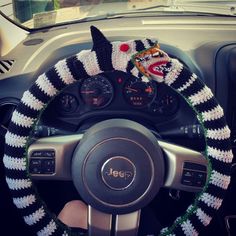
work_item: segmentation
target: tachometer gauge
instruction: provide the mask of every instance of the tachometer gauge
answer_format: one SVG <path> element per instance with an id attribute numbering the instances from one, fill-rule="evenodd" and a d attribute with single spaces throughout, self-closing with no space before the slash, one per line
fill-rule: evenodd
<path id="1" fill-rule="evenodd" d="M 142 81 L 140 78 L 132 77 L 125 83 L 124 90 L 124 95 L 127 102 L 131 105 L 137 108 L 142 108 L 147 106 L 152 102 L 156 95 L 156 91 L 154 83 L 150 81 Z"/>
<path id="2" fill-rule="evenodd" d="M 62 94 L 59 96 L 58 103 L 58 109 L 60 112 L 61 114 L 61 112 L 70 113 L 75 111 L 78 106 L 78 102 L 75 96 L 70 94 Z"/>
<path id="3" fill-rule="evenodd" d="M 83 100 L 86 105 L 96 108 L 101 108 L 107 106 L 111 101 L 112 100 L 114 91 L 113 92 L 113 87 L 110 81 L 106 78 L 102 76 L 95 76 L 84 80 L 80 88 L 80 93 Z"/>

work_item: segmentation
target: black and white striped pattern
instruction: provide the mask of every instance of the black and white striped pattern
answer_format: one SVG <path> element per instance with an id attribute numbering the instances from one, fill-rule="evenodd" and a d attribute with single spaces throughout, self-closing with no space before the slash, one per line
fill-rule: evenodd
<path id="1" fill-rule="evenodd" d="M 105 71 L 119 70 L 139 77 L 145 80 L 141 74 L 131 61 L 133 55 L 156 44 L 156 42 L 148 39 L 124 42 L 130 47 L 129 51 L 125 52 L 120 51 L 120 46 L 123 42 L 113 42 L 106 48 L 96 48 L 92 50 L 83 51 L 74 56 L 64 60 L 60 61 L 53 67 L 39 77 L 29 90 L 25 92 L 19 105 L 13 115 L 6 137 L 4 160 L 6 172 L 6 180 L 13 197 L 13 201 L 17 208 L 21 211 L 24 221 L 31 226 L 35 233 L 40 236 L 59 235 L 69 235 L 70 231 L 62 226 L 51 212 L 50 213 L 35 191 L 35 187 L 29 177 L 26 163 L 27 155 L 27 147 L 30 140 L 30 133 L 43 110 L 51 99 L 57 95 L 62 89 L 78 80 L 85 79 Z M 222 109 L 218 104 L 210 90 L 193 74 L 186 69 L 177 60 L 173 60 L 171 64 L 172 70 L 165 75 L 164 82 L 175 90 L 183 95 L 196 112 L 200 122 L 205 129 L 207 146 L 206 149 L 206 157 L 209 161 L 209 178 L 204 190 L 189 208 L 184 216 L 178 218 L 171 227 L 162 230 L 162 235 L 197 235 L 202 228 L 209 224 L 214 213 L 221 205 L 225 191 L 230 181 L 230 168 L 233 156 L 230 147 L 229 134 L 229 130 L 225 122 Z M 220 146 L 218 141 L 221 141 Z"/>

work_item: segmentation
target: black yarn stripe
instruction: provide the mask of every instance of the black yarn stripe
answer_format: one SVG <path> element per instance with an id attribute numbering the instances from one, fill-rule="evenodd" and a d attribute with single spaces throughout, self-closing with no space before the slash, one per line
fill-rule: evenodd
<path id="1" fill-rule="evenodd" d="M 210 183 L 208 187 L 208 192 L 215 196 L 215 197 L 222 198 L 224 197 L 225 193 L 225 189 L 222 188 L 217 186 Z"/>
<path id="2" fill-rule="evenodd" d="M 207 138 L 207 145 L 211 147 L 219 149 L 223 151 L 225 151 L 230 150 L 230 146 L 229 139 L 221 140 L 216 140 Z"/>
<path id="3" fill-rule="evenodd" d="M 127 65 L 127 69 L 126 69 L 128 73 L 131 73 L 131 71 L 134 67 L 134 63 L 133 65 L 132 61 L 128 61 Z"/>
<path id="4" fill-rule="evenodd" d="M 59 236 L 63 235 L 64 230 L 61 226 L 60 228 L 57 224 L 57 229 L 53 232 L 52 236 Z"/>
<path id="5" fill-rule="evenodd" d="M 137 52 L 142 51 L 145 49 L 144 43 L 140 40 L 134 40 L 135 44 L 135 47 L 136 51 L 139 51 Z"/>
<path id="6" fill-rule="evenodd" d="M 206 129 L 220 129 L 226 126 L 226 122 L 225 117 L 221 117 L 221 118 L 214 120 L 208 121 L 204 121 L 203 123 Z"/>
<path id="7" fill-rule="evenodd" d="M 78 77 L 81 78 L 85 79 L 90 77 L 87 73 L 83 65 L 83 63 L 76 58 L 76 60 L 74 60 L 73 65 L 75 66 L 73 66 L 75 73 L 76 73 L 80 76 Z"/>
<path id="8" fill-rule="evenodd" d="M 171 87 L 175 89 L 176 90 L 183 86 L 184 85 L 189 81 L 192 74 L 193 73 L 191 73 L 185 68 L 183 68 L 180 72 L 180 74 L 178 78 L 171 84 Z"/>
<path id="9" fill-rule="evenodd" d="M 32 195 L 30 194 L 35 195 L 35 189 L 31 186 L 32 187 L 21 189 L 15 190 L 11 190 L 11 193 L 12 197 L 17 198 L 24 196 L 30 195 Z"/>
<path id="10" fill-rule="evenodd" d="M 52 68 L 48 71 L 47 70 L 46 75 L 48 79 L 51 83 L 57 90 L 61 91 L 66 85 L 61 79 L 57 73 L 55 68 L 54 67 Z"/>
<path id="11" fill-rule="evenodd" d="M 66 58 L 66 63 L 74 79 L 79 80 L 81 80 L 83 78 L 75 66 L 75 64 L 77 60 L 76 56 L 72 56 L 73 57 L 69 57 L 67 60 Z"/>
<path id="12" fill-rule="evenodd" d="M 222 161 L 220 161 L 214 158 L 211 158 L 211 163 L 214 170 L 221 173 L 226 175 L 230 175 L 231 171 L 231 167 L 232 165 L 231 163 L 227 163 Z"/>
<path id="13" fill-rule="evenodd" d="M 33 84 L 33 85 L 30 89 L 29 91 L 39 100 L 45 104 L 51 99 L 51 97 L 41 90 L 37 84 Z"/>
<path id="14" fill-rule="evenodd" d="M 173 233 L 176 235 L 185 235 L 180 225 L 177 225 L 175 228 Z"/>
<path id="15" fill-rule="evenodd" d="M 11 178 L 12 178 L 13 175 L 14 177 L 14 179 L 24 179 L 28 178 L 27 175 L 26 171 L 22 170 L 16 170 L 5 168 L 5 173 L 6 177 Z"/>
<path id="16" fill-rule="evenodd" d="M 25 150 L 26 149 L 22 148 L 13 147 L 7 144 L 5 144 L 5 154 L 11 157 L 24 157 L 25 155 Z"/>
<path id="17" fill-rule="evenodd" d="M 94 52 L 95 50 L 97 60 L 100 70 L 104 72 L 109 71 L 115 70 L 114 69 L 112 62 L 112 45 L 110 44 L 108 45 L 105 46 L 107 47 L 95 48 Z"/>
<path id="18" fill-rule="evenodd" d="M 19 209 L 22 216 L 28 216 L 30 215 L 41 208 L 43 206 L 36 200 L 35 202 L 28 206 L 24 208 Z M 21 197 L 25 197 L 28 195 L 21 195 Z M 36 196 L 35 195 L 35 194 L 32 193 L 32 195 Z"/>
<path id="19" fill-rule="evenodd" d="M 230 149 L 230 144 L 229 139 L 221 140 L 214 140 L 207 138 L 207 145 L 213 148 L 217 148 L 219 150 L 225 151 L 229 151 Z"/>
<path id="20" fill-rule="evenodd" d="M 155 41 L 155 42 L 150 39 L 147 39 L 148 42 L 150 46 L 151 47 L 157 44 L 159 42 Z"/>
<path id="21" fill-rule="evenodd" d="M 198 104 L 194 106 L 196 110 L 200 113 L 209 111 L 213 109 L 218 105 L 217 101 L 213 98 L 212 98 L 208 100 L 203 103 Z"/>
<path id="22" fill-rule="evenodd" d="M 40 112 L 34 109 L 29 107 L 21 102 L 20 102 L 17 108 L 17 111 L 22 114 L 28 116 L 26 117 L 36 118 L 37 118 L 37 117 L 39 113 Z"/>
<path id="23" fill-rule="evenodd" d="M 186 88 L 186 89 L 181 92 L 183 96 L 189 99 L 190 96 L 195 95 L 201 91 L 204 87 L 205 86 L 200 83 L 198 82 L 200 81 L 196 80 L 191 84 L 193 85 Z"/>
<path id="24" fill-rule="evenodd" d="M 205 227 L 201 221 L 199 219 L 196 214 L 192 214 L 189 218 L 189 219 L 191 222 L 195 230 L 196 230 L 200 233 Z"/>
<path id="25" fill-rule="evenodd" d="M 27 136 L 29 135 L 32 128 L 30 127 L 24 127 L 17 124 L 13 122 L 11 122 L 8 127 L 8 130 L 14 132 L 14 134 L 21 136 Z"/>
<path id="26" fill-rule="evenodd" d="M 46 212 L 43 218 L 35 224 L 31 226 L 34 231 L 37 232 L 41 231 L 41 230 L 49 224 L 52 220 L 52 216 L 46 211 Z"/>
<path id="27" fill-rule="evenodd" d="M 204 213 L 211 217 L 213 217 L 216 211 L 216 209 L 208 206 L 207 204 L 202 201 L 199 201 L 198 206 Z"/>

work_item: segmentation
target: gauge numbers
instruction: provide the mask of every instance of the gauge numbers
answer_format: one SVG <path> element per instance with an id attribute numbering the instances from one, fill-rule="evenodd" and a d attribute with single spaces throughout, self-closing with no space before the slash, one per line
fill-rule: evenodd
<path id="1" fill-rule="evenodd" d="M 106 78 L 102 76 L 98 75 L 84 80 L 80 88 L 80 92 L 82 99 L 86 105 L 87 105 L 94 108 L 102 108 L 108 105 L 111 101 L 113 97 L 114 92 L 113 87 L 110 81 Z"/>
<path id="2" fill-rule="evenodd" d="M 148 106 L 154 100 L 156 93 L 156 91 L 154 83 L 150 81 L 143 81 L 139 78 L 135 77 L 132 77 L 126 81 L 124 88 L 124 95 L 127 102 L 132 106 L 138 108 L 143 108 Z"/>

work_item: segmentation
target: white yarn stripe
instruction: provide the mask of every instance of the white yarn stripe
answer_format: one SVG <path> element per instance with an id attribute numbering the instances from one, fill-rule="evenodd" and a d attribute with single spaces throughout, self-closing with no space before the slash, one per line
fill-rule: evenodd
<path id="1" fill-rule="evenodd" d="M 160 231 L 160 234 L 166 234 L 168 230 L 168 227 L 164 227 L 166 228 L 162 228 Z M 172 234 L 168 234 L 168 236 L 177 236 L 175 234 L 171 233 Z M 147 234 L 147 236 L 148 236 L 148 235 Z"/>
<path id="2" fill-rule="evenodd" d="M 205 213 L 202 209 L 198 208 L 196 212 L 196 216 L 197 216 L 204 226 L 206 226 L 211 222 L 212 218 L 213 217 L 211 217 Z"/>
<path id="3" fill-rule="evenodd" d="M 38 232 L 37 233 L 38 236 L 49 236 L 53 234 L 57 228 L 56 224 L 54 220 L 51 220 L 48 225 Z"/>
<path id="4" fill-rule="evenodd" d="M 164 82 L 168 85 L 170 86 L 179 76 L 182 70 L 183 70 L 183 66 L 179 61 L 175 59 L 171 59 L 172 64 L 171 67 L 170 69 L 169 67 L 169 71 L 166 75 L 164 79 Z"/>
<path id="5" fill-rule="evenodd" d="M 203 112 L 202 111 L 202 115 L 203 121 L 210 121 L 220 119 L 222 116 L 223 118 L 224 113 L 222 108 L 218 105 L 213 109 L 209 111 Z"/>
<path id="6" fill-rule="evenodd" d="M 66 60 L 62 60 L 60 61 L 55 65 L 55 69 L 58 75 L 64 83 L 68 85 L 74 83 L 76 81 L 72 75 L 70 71 L 70 70 L 67 65 Z"/>
<path id="7" fill-rule="evenodd" d="M 146 83 L 150 82 L 149 78 L 145 76 L 142 76 L 141 78 L 142 82 L 145 82 Z"/>
<path id="8" fill-rule="evenodd" d="M 145 48 L 147 49 L 151 47 L 147 39 L 142 40 L 143 43 Z"/>
<path id="9" fill-rule="evenodd" d="M 34 118 L 29 117 L 22 114 L 17 111 L 14 111 L 12 117 L 12 123 L 13 121 L 16 125 L 28 128 L 31 127 L 36 119 Z"/>
<path id="10" fill-rule="evenodd" d="M 198 77 L 194 74 L 192 74 L 192 76 L 190 78 L 184 85 L 177 89 L 180 93 L 181 92 L 188 88 L 189 86 L 190 88 L 190 86 L 197 78 Z"/>
<path id="11" fill-rule="evenodd" d="M 41 101 L 39 100 L 32 94 L 28 91 L 26 91 L 26 93 L 25 91 L 21 100 L 23 103 L 24 104 L 34 110 L 38 111 L 42 109 L 45 104 Z"/>
<path id="12" fill-rule="evenodd" d="M 24 189 L 29 188 L 32 186 L 32 183 L 30 179 L 14 179 L 6 177 L 6 181 L 8 185 L 9 189 L 14 190 L 20 190 Z"/>
<path id="13" fill-rule="evenodd" d="M 25 216 L 23 217 L 26 224 L 30 225 L 30 226 L 35 224 L 39 221 L 45 216 L 45 212 L 42 206 L 41 208 L 37 210 L 33 213 L 27 216 Z"/>
<path id="14" fill-rule="evenodd" d="M 136 46 L 135 42 L 131 41 L 129 41 L 125 43 L 128 44 L 130 48 L 128 51 L 129 52 L 124 52 L 120 51 L 120 46 L 124 43 L 118 42 L 116 42 L 112 43 L 112 56 L 111 54 L 112 62 L 113 66 L 115 70 L 118 70 L 126 72 L 127 64 L 128 66 L 128 61 L 130 61 L 131 55 L 135 54 L 136 52 Z"/>
<path id="15" fill-rule="evenodd" d="M 22 209 L 28 207 L 33 204 L 36 200 L 36 199 L 35 195 L 31 195 L 33 194 L 26 196 L 17 198 L 13 198 L 13 201 L 17 208 Z"/>
<path id="16" fill-rule="evenodd" d="M 200 200 L 203 202 L 209 207 L 213 208 L 217 210 L 221 205 L 223 200 L 214 196 L 210 194 L 205 192 L 205 193 L 202 194 L 199 199 Z"/>
<path id="17" fill-rule="evenodd" d="M 132 74 L 136 77 L 138 77 L 139 71 L 137 68 L 138 67 L 134 67 L 131 71 Z"/>
<path id="18" fill-rule="evenodd" d="M 231 177 L 220 173 L 214 170 L 213 170 L 211 174 L 210 180 L 209 184 L 210 183 L 214 185 L 223 189 L 227 189 L 230 182 Z"/>
<path id="19" fill-rule="evenodd" d="M 199 91 L 193 95 L 188 97 L 188 98 L 191 102 L 193 106 L 203 103 L 209 100 L 213 97 L 213 95 L 210 89 L 206 86 L 204 86 L 202 90 Z"/>
<path id="20" fill-rule="evenodd" d="M 26 170 L 26 159 L 24 158 L 17 158 L 9 156 L 5 154 L 3 158 L 3 162 L 5 167 L 12 170 L 19 170 L 21 171 Z"/>
<path id="21" fill-rule="evenodd" d="M 84 51 L 81 53 L 77 54 L 77 59 L 82 62 L 84 68 L 86 72 L 89 76 L 93 76 L 103 72 L 100 68 L 97 60 L 96 53 L 97 52 L 91 51 L 93 52 L 88 51 Z"/>
<path id="22" fill-rule="evenodd" d="M 227 163 L 231 163 L 233 158 L 233 154 L 231 150 L 229 151 L 223 151 L 209 146 L 208 145 L 207 150 L 208 155 L 209 155 L 214 158 L 220 161 Z"/>
<path id="23" fill-rule="evenodd" d="M 209 138 L 217 140 L 222 140 L 230 138 L 230 131 L 228 127 L 229 126 L 226 126 L 220 129 L 216 130 L 207 129 L 207 138 Z"/>
<path id="24" fill-rule="evenodd" d="M 183 231 L 186 236 L 198 236 L 198 233 L 191 223 L 190 220 L 187 220 L 181 224 L 181 227 Z"/>
<path id="25" fill-rule="evenodd" d="M 15 147 L 24 147 L 26 145 L 27 139 L 29 137 L 25 136 L 20 136 L 12 133 L 8 131 L 6 134 L 5 139 L 6 139 L 6 143 L 10 146 Z"/>
<path id="26" fill-rule="evenodd" d="M 56 94 L 58 90 L 54 87 L 48 79 L 46 75 L 47 74 L 44 74 L 40 75 L 36 81 L 36 83 L 41 90 L 42 91 L 49 96 L 52 97 Z"/>

